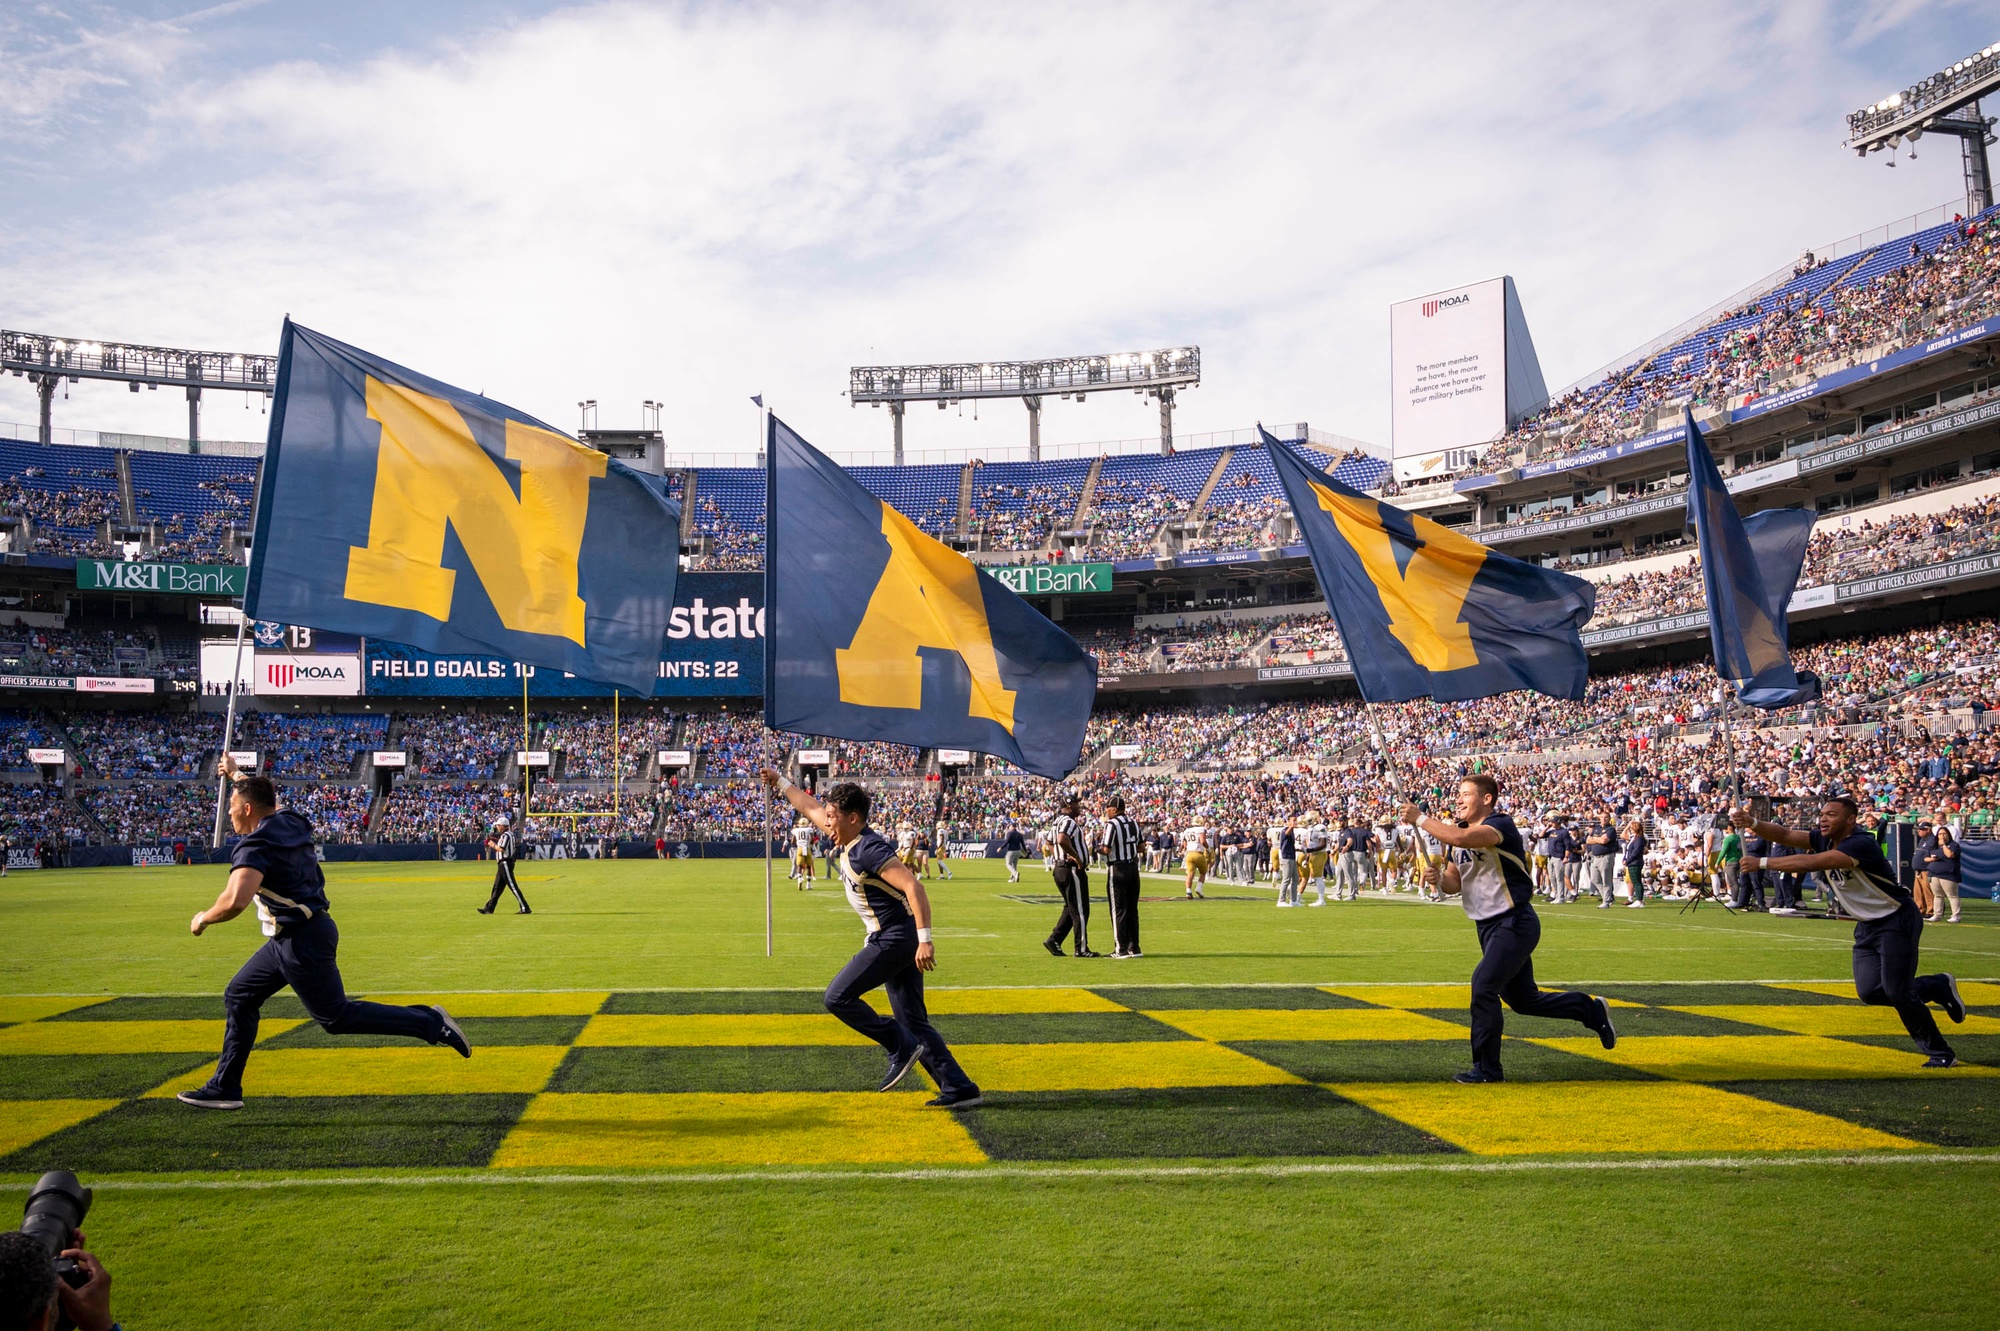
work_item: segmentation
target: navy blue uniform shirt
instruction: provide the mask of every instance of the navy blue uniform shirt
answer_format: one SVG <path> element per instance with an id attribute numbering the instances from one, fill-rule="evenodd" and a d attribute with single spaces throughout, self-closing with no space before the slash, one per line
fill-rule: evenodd
<path id="1" fill-rule="evenodd" d="M 867 931 L 871 935 L 879 930 L 912 926 L 913 918 L 903 894 L 880 877 L 880 869 L 898 860 L 894 843 L 871 828 L 864 828 L 841 852 L 838 862 L 848 901 L 862 918 Z"/>
<path id="2" fill-rule="evenodd" d="M 238 842 L 232 853 L 232 868 L 252 868 L 264 876 L 257 894 L 260 915 L 281 929 L 294 927 L 329 911 L 323 875 L 313 844 L 311 826 L 305 818 L 289 810 L 281 810 L 264 819 L 253 831 Z"/>
<path id="3" fill-rule="evenodd" d="M 1861 920 L 1879 919 L 1894 914 L 1903 905 L 1913 902 L 1912 894 L 1898 882 L 1877 839 L 1867 831 L 1857 828 L 1836 843 L 1814 828 L 1809 834 L 1810 851 L 1814 853 L 1835 849 L 1855 860 L 1855 867 L 1847 870 L 1821 870 L 1821 875 L 1833 889 L 1840 904 L 1848 913 Z"/>

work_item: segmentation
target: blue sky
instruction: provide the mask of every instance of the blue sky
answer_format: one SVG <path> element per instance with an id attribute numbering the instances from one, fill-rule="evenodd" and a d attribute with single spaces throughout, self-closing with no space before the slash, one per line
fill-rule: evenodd
<path id="1" fill-rule="evenodd" d="M 1840 149 L 1844 114 L 2000 37 L 1992 11 L 1968 3 L 1579 5 L 1092 4 L 918 5 L 326 3 L 13 3 L 0 17 L 0 326 L 97 339 L 269 351 L 284 315 L 573 428 L 578 398 L 598 398 L 603 425 L 637 425 L 641 399 L 662 398 L 671 450 L 736 451 L 752 444 L 759 391 L 808 437 L 838 450 L 887 448 L 887 415 L 842 400 L 849 365 L 1072 354 L 1199 342 L 1206 382 L 1181 400 L 1184 432 L 1293 421 L 1387 443 L 1389 303 L 1504 272 L 1515 276 L 1551 387 L 1568 381 L 1818 245 L 1950 200 L 1961 188 L 1956 149 L 1927 143 L 1893 170 Z M 60 426 L 181 434 L 186 416 L 177 396 L 78 386 L 57 410 Z M 911 413 L 910 447 L 980 451 L 1018 443 L 1026 431 L 1018 404 Z M 1044 411 L 1045 440 L 1103 440 L 1153 434 L 1157 418 L 1140 399 L 1114 396 Z M 206 416 L 211 437 L 261 438 L 259 411 L 223 397 Z M 0 420 L 32 420 L 34 402 L 20 379 L 0 380 Z"/>

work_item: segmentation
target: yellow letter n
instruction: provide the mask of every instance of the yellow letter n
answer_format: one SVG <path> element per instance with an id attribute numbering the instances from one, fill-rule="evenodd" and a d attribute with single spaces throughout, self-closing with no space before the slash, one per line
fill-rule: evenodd
<path id="1" fill-rule="evenodd" d="M 450 402 L 370 378 L 365 382 L 368 416 L 382 425 L 367 546 L 350 547 L 344 595 L 347 599 L 418 612 L 443 622 L 450 617 L 456 571 L 441 566 L 447 525 L 455 530 L 502 625 L 509 630 L 559 636 L 585 646 L 585 604 L 578 594 L 578 562 L 587 513 L 590 480 L 606 475 L 606 456 L 553 433 L 513 421 L 506 422 L 505 456 L 521 465 L 519 499 L 498 464 L 477 443 L 459 412 Z"/>
<path id="2" fill-rule="evenodd" d="M 1016 693 L 1003 687 L 977 570 L 970 562 L 926 534 L 885 502 L 882 507 L 882 531 L 890 545 L 890 556 L 850 646 L 835 651 L 841 702 L 870 707 L 922 708 L 922 648 L 954 651 L 963 659 L 971 679 L 969 717 L 992 720 L 1012 734 Z"/>

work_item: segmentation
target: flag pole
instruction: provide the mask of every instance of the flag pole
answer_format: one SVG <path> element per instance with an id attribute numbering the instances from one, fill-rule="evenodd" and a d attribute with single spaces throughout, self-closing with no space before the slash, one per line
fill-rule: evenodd
<path id="1" fill-rule="evenodd" d="M 245 634 L 249 616 L 239 601 L 239 622 L 235 646 L 235 655 L 226 710 L 222 754 L 226 758 L 233 742 L 233 733 L 237 709 Z M 225 816 L 228 785 L 228 777 L 218 771 L 218 788 L 212 836 L 212 848 L 219 849 L 224 845 Z"/>
<path id="2" fill-rule="evenodd" d="M 765 606 L 770 625 L 764 641 L 764 722 L 766 730 L 766 756 L 770 751 L 771 724 L 772 645 L 776 624 L 775 601 L 771 593 L 774 564 L 773 515 L 775 476 L 775 460 L 772 445 L 772 414 L 760 393 L 751 398 L 758 410 L 758 449 L 766 470 L 766 496 L 764 570 Z M 766 957 L 773 956 L 773 908 L 772 819 L 777 790 L 767 788 L 764 806 L 764 892 Z"/>
<path id="3" fill-rule="evenodd" d="M 777 791 L 767 788 L 764 806 L 764 889 L 766 958 L 773 956 L 773 867 L 772 863 L 773 813 Z M 769 753 L 768 737 L 765 753 Z"/>

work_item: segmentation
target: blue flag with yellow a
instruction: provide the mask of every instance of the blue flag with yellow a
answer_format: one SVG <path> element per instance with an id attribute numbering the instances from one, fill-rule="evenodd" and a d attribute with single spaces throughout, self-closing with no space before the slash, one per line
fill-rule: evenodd
<path id="1" fill-rule="evenodd" d="M 765 720 L 772 729 L 852 740 L 967 749 L 997 755 L 1037 775 L 1059 780 L 1077 766 L 1096 689 L 1097 663 L 1071 637 L 998 581 L 923 531 L 772 415 L 767 436 L 766 601 L 771 624 L 766 657 Z"/>
<path id="2" fill-rule="evenodd" d="M 244 609 L 256 618 L 384 639 L 442 653 L 477 653 L 509 658 L 650 694 L 658 674 L 679 564 L 679 507 L 657 482 L 503 404 L 447 385 L 286 321 Z"/>
<path id="3" fill-rule="evenodd" d="M 1584 697 L 1589 667 L 1579 632 L 1594 611 L 1595 589 L 1584 580 L 1499 554 L 1442 525 L 1365 496 L 1306 463 L 1266 431 L 1262 439 L 1290 502 L 1320 586 L 1341 634 L 1362 695 L 1369 703 L 1425 697 L 1457 702 L 1526 688 L 1570 700 Z"/>
<path id="4" fill-rule="evenodd" d="M 1731 682 L 1742 702 L 1765 710 L 1815 701 L 1821 694 L 1820 680 L 1811 672 L 1795 672 L 1789 658 L 1788 606 L 1802 569 L 1816 513 L 1790 508 L 1760 511 L 1746 518 L 1740 515 L 1692 414 L 1684 411 L 1689 475 L 1688 520 L 1696 531 L 1710 623 L 1713 656 L 1719 675 Z"/>

